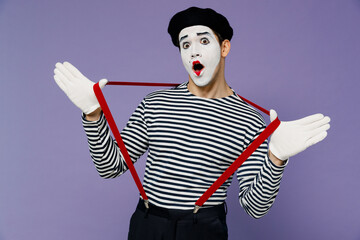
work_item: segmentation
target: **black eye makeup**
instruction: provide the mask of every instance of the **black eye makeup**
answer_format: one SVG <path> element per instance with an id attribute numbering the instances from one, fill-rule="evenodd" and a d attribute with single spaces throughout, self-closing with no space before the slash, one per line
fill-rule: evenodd
<path id="1" fill-rule="evenodd" d="M 190 47 L 190 43 L 188 42 L 184 42 L 182 45 L 183 49 L 186 49 Z"/>
<path id="2" fill-rule="evenodd" d="M 208 40 L 210 39 L 203 37 L 205 38 L 201 38 L 200 41 L 200 43 L 206 45 L 211 42 Z"/>

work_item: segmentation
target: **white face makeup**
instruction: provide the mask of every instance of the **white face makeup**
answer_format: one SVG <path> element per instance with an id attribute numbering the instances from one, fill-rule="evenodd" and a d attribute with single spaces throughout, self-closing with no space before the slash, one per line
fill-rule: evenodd
<path id="1" fill-rule="evenodd" d="M 212 30 L 208 27 L 200 25 L 188 27 L 182 30 L 179 35 L 179 43 L 181 54 L 182 61 L 185 67 L 191 78 L 197 86 L 201 87 L 205 86 L 209 84 L 213 77 L 214 72 L 220 61 L 220 53 L 221 51 L 220 46 Z"/>

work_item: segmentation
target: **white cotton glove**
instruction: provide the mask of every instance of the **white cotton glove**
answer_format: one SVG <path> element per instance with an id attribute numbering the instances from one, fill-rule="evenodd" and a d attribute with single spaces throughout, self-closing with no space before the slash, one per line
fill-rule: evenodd
<path id="1" fill-rule="evenodd" d="M 321 114 L 315 114 L 298 120 L 286 122 L 282 121 L 279 126 L 272 135 L 270 139 L 269 150 L 278 158 L 283 161 L 303 151 L 307 148 L 323 140 L 327 135 L 327 131 L 330 127 L 330 118 Z M 270 112 L 270 120 L 272 121 L 276 119 L 277 115 L 276 111 L 271 109 Z"/>
<path id="2" fill-rule="evenodd" d="M 54 78 L 59 87 L 60 87 L 74 104 L 81 109 L 83 113 L 88 114 L 96 110 L 100 106 L 94 93 L 93 88 L 94 82 L 85 77 L 81 72 L 68 62 L 64 62 L 63 64 L 58 62 L 55 66 L 54 73 Z M 100 88 L 102 88 L 107 84 L 108 80 L 102 78 L 99 83 Z"/>

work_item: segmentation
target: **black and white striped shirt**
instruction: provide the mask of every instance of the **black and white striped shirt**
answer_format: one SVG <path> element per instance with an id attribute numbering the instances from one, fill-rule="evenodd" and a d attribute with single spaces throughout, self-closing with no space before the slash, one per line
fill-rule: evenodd
<path id="1" fill-rule="evenodd" d="M 148 150 L 148 154 L 143 185 L 150 202 L 158 206 L 171 209 L 192 209 L 196 201 L 266 127 L 262 116 L 235 94 L 227 97 L 214 99 L 198 97 L 189 92 L 187 87 L 188 81 L 175 88 L 157 91 L 150 94 L 144 98 L 130 118 L 126 126 L 121 133 L 122 138 L 132 160 L 134 162 Z M 280 167 L 273 164 L 268 158 L 268 144 L 266 140 L 243 164 L 236 172 L 236 176 L 239 183 L 239 202 L 248 214 L 255 218 L 265 215 L 272 205 L 278 192 L 282 175 L 285 165 Z M 99 174 L 104 178 L 114 178 L 125 172 L 127 167 L 119 149 L 110 134 L 105 117 L 102 114 L 99 120 L 94 122 L 88 121 L 83 117 L 83 125 L 88 138 L 90 153 Z M 217 205 L 225 201 L 232 176 L 208 199 L 204 206 Z"/>

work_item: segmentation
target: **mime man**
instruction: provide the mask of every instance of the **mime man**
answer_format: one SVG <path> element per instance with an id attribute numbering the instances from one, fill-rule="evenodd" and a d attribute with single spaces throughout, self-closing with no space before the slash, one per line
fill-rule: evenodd
<path id="1" fill-rule="evenodd" d="M 227 84 L 224 73 L 226 56 L 230 53 L 233 30 L 224 16 L 211 9 L 191 7 L 174 15 L 170 21 L 168 29 L 173 44 L 179 48 L 181 58 L 189 77 L 186 81 L 174 88 L 156 91 L 146 96 L 138 106 L 121 132 L 121 135 L 133 163 L 148 150 L 143 186 L 150 202 L 150 207 L 148 213 L 141 198 L 131 218 L 128 239 L 168 239 L 185 240 L 198 239 L 228 239 L 225 204 L 228 188 L 232 180 L 232 176 L 210 197 L 199 211 L 195 222 L 193 214 L 194 203 L 266 127 L 264 120 L 258 112 L 238 97 L 234 90 Z M 257 218 L 264 216 L 270 209 L 278 192 L 282 175 L 290 157 L 323 140 L 327 135 L 330 119 L 321 114 L 316 114 L 294 121 L 282 122 L 270 138 L 270 142 L 266 141 L 239 167 L 234 175 L 238 181 L 239 191 L 239 203 L 250 216 Z M 91 157 L 101 177 L 112 178 L 120 176 L 128 169 L 117 144 L 110 134 L 108 125 L 93 91 L 94 82 L 88 79 L 69 62 L 56 63 L 54 79 L 58 85 L 75 105 L 83 111 L 82 119 L 89 145 Z M 270 118 L 272 122 L 278 115 L 271 109 Z M 100 87 L 106 86 L 107 80 L 100 81 Z"/>

